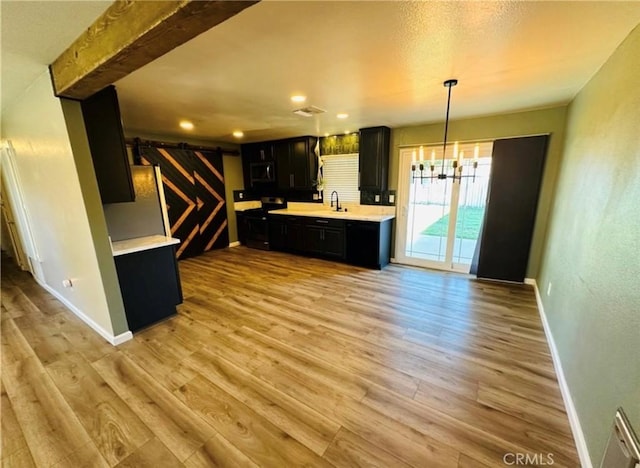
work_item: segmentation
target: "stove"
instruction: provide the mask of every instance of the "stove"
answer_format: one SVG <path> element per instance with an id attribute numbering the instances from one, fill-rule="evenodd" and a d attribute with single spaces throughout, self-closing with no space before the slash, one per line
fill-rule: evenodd
<path id="1" fill-rule="evenodd" d="M 285 199 L 281 197 L 261 197 L 261 207 L 243 211 L 246 229 L 246 244 L 248 247 L 265 250 L 270 250 L 269 243 L 269 235 L 267 214 L 270 211 L 287 208 L 287 203 Z"/>

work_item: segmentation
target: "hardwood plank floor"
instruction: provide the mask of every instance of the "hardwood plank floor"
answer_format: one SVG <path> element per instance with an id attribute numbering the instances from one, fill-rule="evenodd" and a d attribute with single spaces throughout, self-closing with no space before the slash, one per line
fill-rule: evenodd
<path id="1" fill-rule="evenodd" d="M 109 345 L 26 275 L 4 260 L 2 272 L 2 466 L 188 466 L 241 466 L 246 467 L 339 466 L 478 468 L 502 465 L 505 453 L 553 454 L 554 466 L 574 468 L 580 466 L 531 287 L 482 282 L 459 275 L 391 265 L 379 272 L 337 263 L 239 247 L 209 253 L 179 262 L 185 300 L 176 316 L 136 334 L 132 340 L 116 348 Z"/>

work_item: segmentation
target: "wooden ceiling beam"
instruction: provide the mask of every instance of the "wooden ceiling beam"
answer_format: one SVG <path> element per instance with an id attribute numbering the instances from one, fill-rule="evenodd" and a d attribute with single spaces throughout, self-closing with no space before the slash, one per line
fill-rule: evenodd
<path id="1" fill-rule="evenodd" d="M 191 39 L 230 18 L 259 0 L 227 1 L 223 0 L 209 1 L 144 1 L 118 0 L 111 5 L 80 37 L 49 66 L 56 95 L 74 99 L 84 99 Z"/>

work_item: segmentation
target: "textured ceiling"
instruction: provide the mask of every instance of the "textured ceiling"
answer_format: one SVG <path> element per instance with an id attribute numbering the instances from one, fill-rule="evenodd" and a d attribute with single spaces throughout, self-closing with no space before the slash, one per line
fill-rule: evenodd
<path id="1" fill-rule="evenodd" d="M 1 30 L 2 109 L 6 109 L 11 102 L 31 84 L 61 52 L 65 50 L 112 2 L 106 1 L 14 1 L 1 0 L 0 4 Z"/>
<path id="2" fill-rule="evenodd" d="M 279 2 L 263 1 L 117 82 L 125 126 L 131 132 L 188 134 L 176 126 L 180 119 L 190 119 L 195 125 L 193 136 L 233 142 L 232 130 L 244 130 L 246 141 L 305 134 L 338 133 L 374 125 L 400 126 L 443 120 L 446 101 L 445 79 L 455 77 L 461 81 L 452 94 L 452 119 L 565 104 L 571 100 L 640 20 L 640 2 Z M 291 113 L 297 106 L 289 100 L 294 92 L 308 95 L 306 104 L 326 109 L 328 113 L 308 119 Z M 349 118 L 343 121 L 336 119 L 337 112 L 348 112 Z"/>
<path id="3" fill-rule="evenodd" d="M 452 91 L 452 119 L 551 106 L 569 102 L 640 21 L 640 2 L 383 2 L 293 2 L 263 1 L 117 82 L 125 127 L 129 133 L 189 135 L 204 139 L 235 141 L 230 132 L 243 129 L 245 142 L 305 134 L 332 134 L 374 125 L 402 126 L 443 120 L 446 101 L 445 79 L 455 77 L 461 81 Z M 25 89 L 110 3 L 88 1 L 66 2 L 17 2 L 2 0 L 2 108 Z M 328 113 L 308 119 L 290 112 L 297 107 L 289 99 L 294 92 L 308 95 L 306 104 L 326 109 Z M 192 120 L 196 126 L 190 133 L 177 127 L 180 119 Z M 350 114 L 346 121 L 335 118 L 338 111 Z"/>

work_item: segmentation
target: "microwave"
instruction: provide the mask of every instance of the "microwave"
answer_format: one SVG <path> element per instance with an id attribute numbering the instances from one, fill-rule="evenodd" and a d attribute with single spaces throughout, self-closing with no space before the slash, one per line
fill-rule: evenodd
<path id="1" fill-rule="evenodd" d="M 256 183 L 268 183 L 275 182 L 275 165 L 273 161 L 266 161 L 262 162 L 258 162 L 250 163 L 250 180 L 252 185 Z"/>

